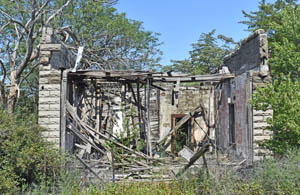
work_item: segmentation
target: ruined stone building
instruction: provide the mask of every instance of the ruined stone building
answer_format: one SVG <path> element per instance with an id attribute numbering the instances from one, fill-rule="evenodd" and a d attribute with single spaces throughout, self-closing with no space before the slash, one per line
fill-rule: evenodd
<path id="1" fill-rule="evenodd" d="M 39 124 L 48 129 L 44 133 L 44 137 L 49 141 L 54 142 L 63 150 L 77 155 L 81 160 L 90 159 L 100 159 L 109 152 L 106 145 L 107 142 L 114 144 L 137 156 L 150 160 L 154 157 L 161 157 L 168 154 L 178 155 L 182 148 L 186 147 L 193 151 L 197 151 L 205 143 L 209 142 L 221 153 L 234 160 L 243 160 L 249 164 L 263 157 L 267 152 L 258 146 L 256 142 L 270 137 L 270 132 L 265 130 L 267 117 L 272 117 L 272 110 L 262 111 L 254 110 L 249 102 L 257 87 L 270 82 L 270 74 L 267 63 L 268 57 L 268 44 L 266 34 L 261 30 L 257 31 L 243 41 L 240 48 L 224 59 L 224 70 L 230 70 L 218 74 L 208 75 L 189 75 L 170 73 L 139 71 L 114 71 L 83 69 L 74 69 L 76 56 L 72 55 L 65 46 L 56 39 L 52 29 L 44 29 L 40 47 L 41 53 L 39 72 Z"/>

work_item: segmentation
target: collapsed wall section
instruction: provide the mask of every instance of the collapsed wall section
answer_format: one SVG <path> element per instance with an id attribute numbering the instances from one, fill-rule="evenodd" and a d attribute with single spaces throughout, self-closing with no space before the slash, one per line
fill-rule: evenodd
<path id="1" fill-rule="evenodd" d="M 227 66 L 230 72 L 237 75 L 245 73 L 249 71 L 256 71 L 261 73 L 259 74 L 266 76 L 269 74 L 269 70 L 267 62 L 268 56 L 268 46 L 267 35 L 263 32 L 265 31 L 261 29 L 256 31 L 247 38 L 242 41 L 240 48 L 232 53 L 224 59 L 224 66 Z"/>

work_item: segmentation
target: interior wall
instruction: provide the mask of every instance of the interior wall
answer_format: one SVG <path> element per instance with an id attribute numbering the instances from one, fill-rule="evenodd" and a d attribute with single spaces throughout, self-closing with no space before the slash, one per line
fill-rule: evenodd
<path id="1" fill-rule="evenodd" d="M 172 89 L 169 88 L 169 90 L 160 92 L 160 138 L 170 130 L 172 126 L 171 115 L 174 114 L 185 115 L 192 111 L 196 108 L 199 107 L 201 102 L 202 102 L 209 114 L 210 125 L 214 123 L 214 96 L 212 86 L 196 86 L 191 87 L 180 87 L 179 92 L 178 101 L 178 105 L 172 105 L 172 93 L 173 95 Z M 203 139 L 205 137 L 205 133 L 202 131 L 207 131 L 208 127 L 206 125 L 202 116 L 194 118 L 201 127 L 201 129 L 194 121 L 192 124 L 192 140 L 195 144 L 199 144 Z M 211 129 L 210 136 L 214 139 L 214 129 Z"/>

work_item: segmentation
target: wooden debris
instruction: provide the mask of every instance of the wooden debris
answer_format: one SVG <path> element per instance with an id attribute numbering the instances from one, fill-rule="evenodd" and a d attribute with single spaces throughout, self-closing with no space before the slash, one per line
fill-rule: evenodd
<path id="1" fill-rule="evenodd" d="M 202 156 L 208 151 L 210 144 L 206 144 L 192 156 L 188 164 L 175 175 L 178 177 L 180 176 L 191 166 Z"/>

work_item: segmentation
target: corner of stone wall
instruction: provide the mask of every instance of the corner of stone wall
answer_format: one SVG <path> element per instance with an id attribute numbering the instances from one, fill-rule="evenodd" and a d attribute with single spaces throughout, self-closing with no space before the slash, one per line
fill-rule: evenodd
<path id="1" fill-rule="evenodd" d="M 60 44 L 54 44 L 54 35 L 53 29 L 49 28 L 44 28 L 42 37 L 40 43 L 40 61 L 41 65 L 39 67 L 39 98 L 38 121 L 39 125 L 47 129 L 42 134 L 46 140 L 50 142 L 54 142 L 57 147 L 59 147 L 60 141 L 60 106 L 61 74 L 61 70 L 54 69 L 50 63 L 53 51 L 60 51 Z"/>
<path id="2" fill-rule="evenodd" d="M 260 147 L 258 143 L 271 138 L 273 132 L 267 129 L 268 125 L 267 123 L 267 119 L 273 117 L 273 110 L 271 109 L 265 110 L 265 111 L 253 109 L 253 143 L 254 157 L 254 161 L 261 160 L 265 158 L 267 158 L 271 156 L 271 152 L 268 150 L 261 147 Z M 263 75 L 259 72 L 255 72 L 252 76 L 252 84 L 253 92 L 254 94 L 258 86 L 259 87 L 263 87 L 267 85 L 267 84 L 271 82 L 271 77 L 269 73 L 267 76 Z"/>

